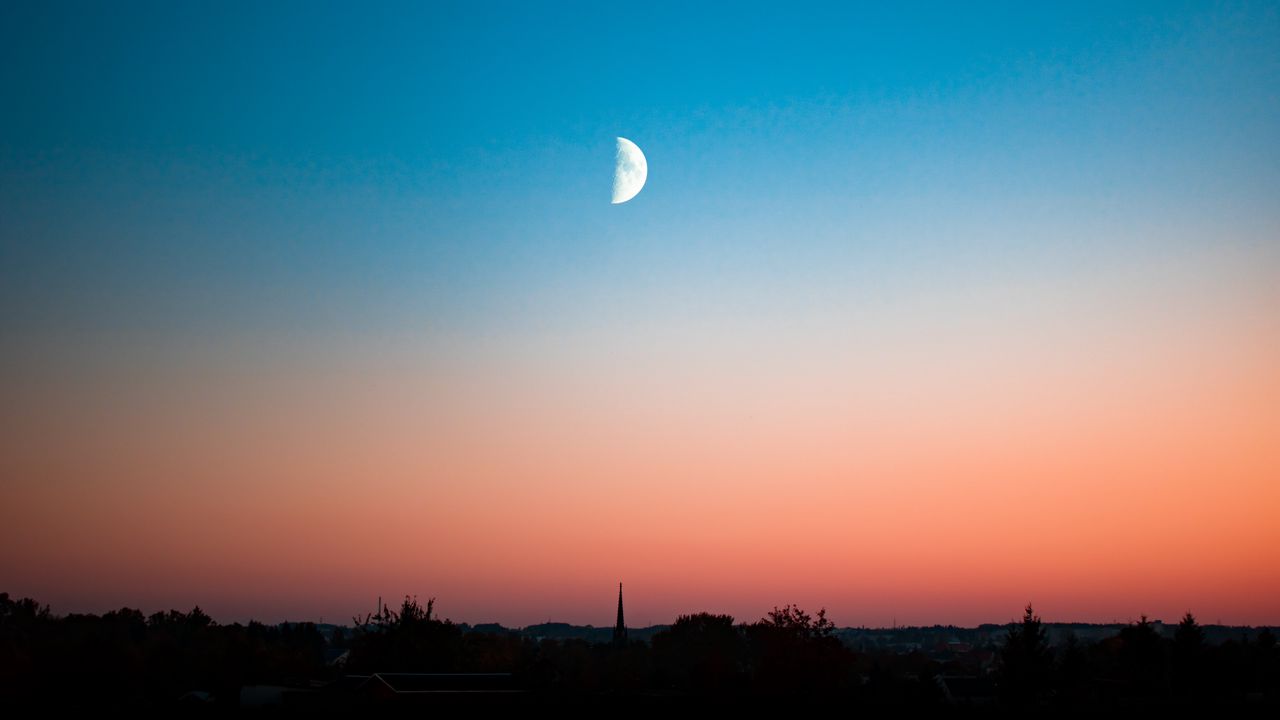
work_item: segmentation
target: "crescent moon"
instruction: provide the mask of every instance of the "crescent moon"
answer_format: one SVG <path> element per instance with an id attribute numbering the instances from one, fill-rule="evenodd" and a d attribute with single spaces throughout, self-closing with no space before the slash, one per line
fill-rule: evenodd
<path id="1" fill-rule="evenodd" d="M 631 141 L 622 137 L 616 137 L 616 162 L 612 196 L 612 204 L 618 204 L 626 202 L 636 196 L 643 187 L 647 179 L 647 161 L 640 149 Z"/>

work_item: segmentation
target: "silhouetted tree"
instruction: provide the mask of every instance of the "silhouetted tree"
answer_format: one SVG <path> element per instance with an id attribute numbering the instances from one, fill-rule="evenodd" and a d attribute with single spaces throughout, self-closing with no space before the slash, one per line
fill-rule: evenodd
<path id="1" fill-rule="evenodd" d="M 434 597 L 424 606 L 419 605 L 416 598 L 405 597 L 398 613 L 385 607 L 379 613 L 368 615 L 351 642 L 352 647 L 348 667 L 354 670 L 377 672 L 453 672 L 459 669 L 462 646 L 462 630 L 447 619 L 442 621 L 433 617 Z"/>
<path id="2" fill-rule="evenodd" d="M 1175 632 L 1175 646 L 1180 648 L 1185 652 L 1197 652 L 1203 649 L 1204 641 L 1204 633 L 1192 614 L 1189 610 L 1181 620 Z"/>
<path id="3" fill-rule="evenodd" d="M 1024 706 L 1041 704 L 1047 701 L 1050 694 L 1053 657 L 1048 641 L 1047 631 L 1029 603 L 1026 607 L 1021 623 L 1009 626 L 1005 643 L 999 654 L 999 688 L 1002 699 L 1011 705 Z"/>
<path id="4" fill-rule="evenodd" d="M 743 672 L 745 645 L 741 632 L 735 627 L 733 617 L 703 612 L 691 615 L 681 615 L 671 627 L 654 635 L 651 641 L 655 667 L 663 679 L 680 688 L 701 692 L 715 692 L 728 690 L 740 682 Z"/>
<path id="5" fill-rule="evenodd" d="M 805 692 L 811 694 L 839 690 L 847 684 L 853 663 L 853 656 L 834 635 L 834 624 L 825 617 L 825 607 L 813 616 L 795 606 L 789 605 L 781 609 L 776 607 L 759 621 L 743 627 L 752 669 L 752 684 L 757 691 L 769 694 Z"/>
<path id="6" fill-rule="evenodd" d="M 1202 694 L 1205 678 L 1204 662 L 1206 653 L 1204 632 L 1189 610 L 1181 620 L 1174 634 L 1172 661 L 1173 665 L 1172 670 L 1175 694 L 1184 697 L 1197 697 Z"/>
<path id="7" fill-rule="evenodd" d="M 1169 690 L 1166 660 L 1163 641 L 1145 614 L 1137 623 L 1131 623 L 1120 631 L 1120 668 L 1123 679 L 1132 694 L 1147 698 L 1154 698 L 1166 695 Z"/>
<path id="8" fill-rule="evenodd" d="M 774 627 L 807 639 L 812 639 L 830 636 L 834 629 L 834 624 L 825 617 L 825 608 L 821 608 L 815 617 L 811 617 L 808 613 L 795 606 L 789 604 L 780 610 L 775 606 L 762 621 Z"/>

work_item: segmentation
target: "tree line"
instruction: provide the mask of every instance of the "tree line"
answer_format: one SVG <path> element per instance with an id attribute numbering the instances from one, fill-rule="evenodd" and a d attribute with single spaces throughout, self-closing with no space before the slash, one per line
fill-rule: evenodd
<path id="1" fill-rule="evenodd" d="M 705 612 L 681 616 L 649 640 L 617 644 L 529 637 L 516 632 L 478 632 L 436 616 L 433 601 L 406 597 L 398 609 L 384 608 L 326 634 L 313 623 L 219 625 L 200 609 L 149 614 L 127 608 L 102 614 L 57 615 L 29 598 L 17 600 L 0 593 L 0 706 L 35 704 L 86 709 L 164 707 L 196 692 L 216 705 L 236 707 L 242 686 L 279 685 L 313 689 L 344 687 L 343 679 L 378 673 L 508 673 L 532 701 L 624 697 L 658 699 L 686 697 L 820 700 L 858 706 L 1104 707 L 1280 704 L 1280 657 L 1271 631 L 1211 645 L 1190 612 L 1167 639 L 1145 617 L 1098 641 L 1050 644 L 1045 625 L 1028 605 L 1020 622 L 1011 623 L 998 642 L 939 658 L 921 650 L 907 652 L 849 647 L 822 611 L 812 614 L 792 605 L 776 608 L 754 622 L 737 622 L 732 616 Z"/>

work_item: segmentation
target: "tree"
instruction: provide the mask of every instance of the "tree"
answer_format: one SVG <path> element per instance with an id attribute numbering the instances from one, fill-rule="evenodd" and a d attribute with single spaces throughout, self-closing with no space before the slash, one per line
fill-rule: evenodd
<path id="1" fill-rule="evenodd" d="M 1165 652 L 1162 639 L 1146 615 L 1142 615 L 1138 623 L 1131 623 L 1120 631 L 1119 638 L 1121 642 L 1119 657 L 1122 675 L 1129 686 L 1130 691 L 1141 695 L 1152 696 L 1163 695 L 1169 691 Z"/>
<path id="2" fill-rule="evenodd" d="M 1199 696 L 1203 690 L 1205 670 L 1205 636 L 1203 630 L 1197 622 L 1191 612 L 1187 611 L 1175 631 L 1173 646 L 1173 664 L 1172 671 L 1175 684 L 1174 689 L 1177 694 L 1187 696 Z"/>
<path id="3" fill-rule="evenodd" d="M 6 627 L 21 624 L 54 619 L 47 604 L 42 606 L 31 598 L 23 598 L 19 600 L 11 600 L 9 593 L 4 592 L 0 594 L 0 627 Z"/>
<path id="4" fill-rule="evenodd" d="M 655 665 L 667 680 L 673 684 L 700 692 L 724 691 L 740 679 L 744 662 L 745 643 L 740 630 L 736 627 L 732 616 L 702 612 L 691 615 L 681 615 L 669 628 L 654 635 L 651 642 Z"/>
<path id="5" fill-rule="evenodd" d="M 849 681 L 852 655 L 834 634 L 835 625 L 825 617 L 825 608 L 813 616 L 792 604 L 780 609 L 776 607 L 764 618 L 743 628 L 752 669 L 752 680 L 758 690 L 766 694 L 805 692 L 831 692 L 842 688 Z"/>
<path id="6" fill-rule="evenodd" d="M 1179 623 L 1174 636 L 1175 645 L 1181 652 L 1188 653 L 1198 652 L 1203 647 L 1205 639 L 1203 630 L 1199 625 L 1189 610 Z"/>
<path id="7" fill-rule="evenodd" d="M 433 616 L 435 599 L 431 598 L 423 607 L 417 600 L 406 595 L 398 613 L 385 606 L 378 613 L 366 615 L 363 622 L 354 617 L 359 632 L 351 640 L 352 653 L 347 667 L 366 671 L 429 672 L 452 672 L 457 670 L 462 646 L 462 630 L 449 620 L 441 620 Z"/>
<path id="8" fill-rule="evenodd" d="M 771 626 L 797 635 L 803 638 L 817 638 L 830 636 L 834 629 L 834 624 L 825 618 L 825 607 L 817 612 L 816 619 L 798 607 L 789 604 L 780 610 L 775 606 L 761 622 Z"/>
<path id="9" fill-rule="evenodd" d="M 435 598 L 430 598 L 425 607 L 419 606 L 416 597 L 412 598 L 406 595 L 403 601 L 401 611 L 396 617 L 401 627 L 417 624 L 431 624 Z"/>
<path id="10" fill-rule="evenodd" d="M 1053 656 L 1049 645 L 1047 631 L 1029 603 L 1026 607 L 1021 623 L 1010 625 L 1005 642 L 999 654 L 1000 668 L 999 687 L 1002 698 L 1013 705 L 1023 706 L 1043 703 L 1050 696 Z"/>

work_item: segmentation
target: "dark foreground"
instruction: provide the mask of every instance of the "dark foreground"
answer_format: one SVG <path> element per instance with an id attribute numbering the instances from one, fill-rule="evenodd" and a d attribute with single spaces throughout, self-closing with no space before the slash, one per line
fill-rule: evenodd
<path id="1" fill-rule="evenodd" d="M 992 711 L 1032 707 L 1089 710 L 1115 708 L 1280 707 L 1280 653 L 1271 629 L 1208 632 L 1188 614 L 1176 628 L 1141 620 L 1113 630 L 1053 637 L 1029 607 L 1022 621 L 987 634 L 960 629 L 838 630 L 819 612 L 815 617 L 792 607 L 774 610 L 755 623 L 737 623 L 729 616 L 704 613 L 682 617 L 642 639 L 601 642 L 493 628 L 470 628 L 433 617 L 431 607 L 407 598 L 397 613 L 387 609 L 344 628 L 306 623 L 221 625 L 199 610 L 144 615 L 128 608 L 101 615 L 56 616 L 30 599 L 14 600 L 0 593 L 0 709 L 144 709 L 182 706 L 216 712 L 260 707 L 343 713 L 371 708 L 495 708 L 532 705 L 636 707 L 680 705 L 906 707 Z"/>

